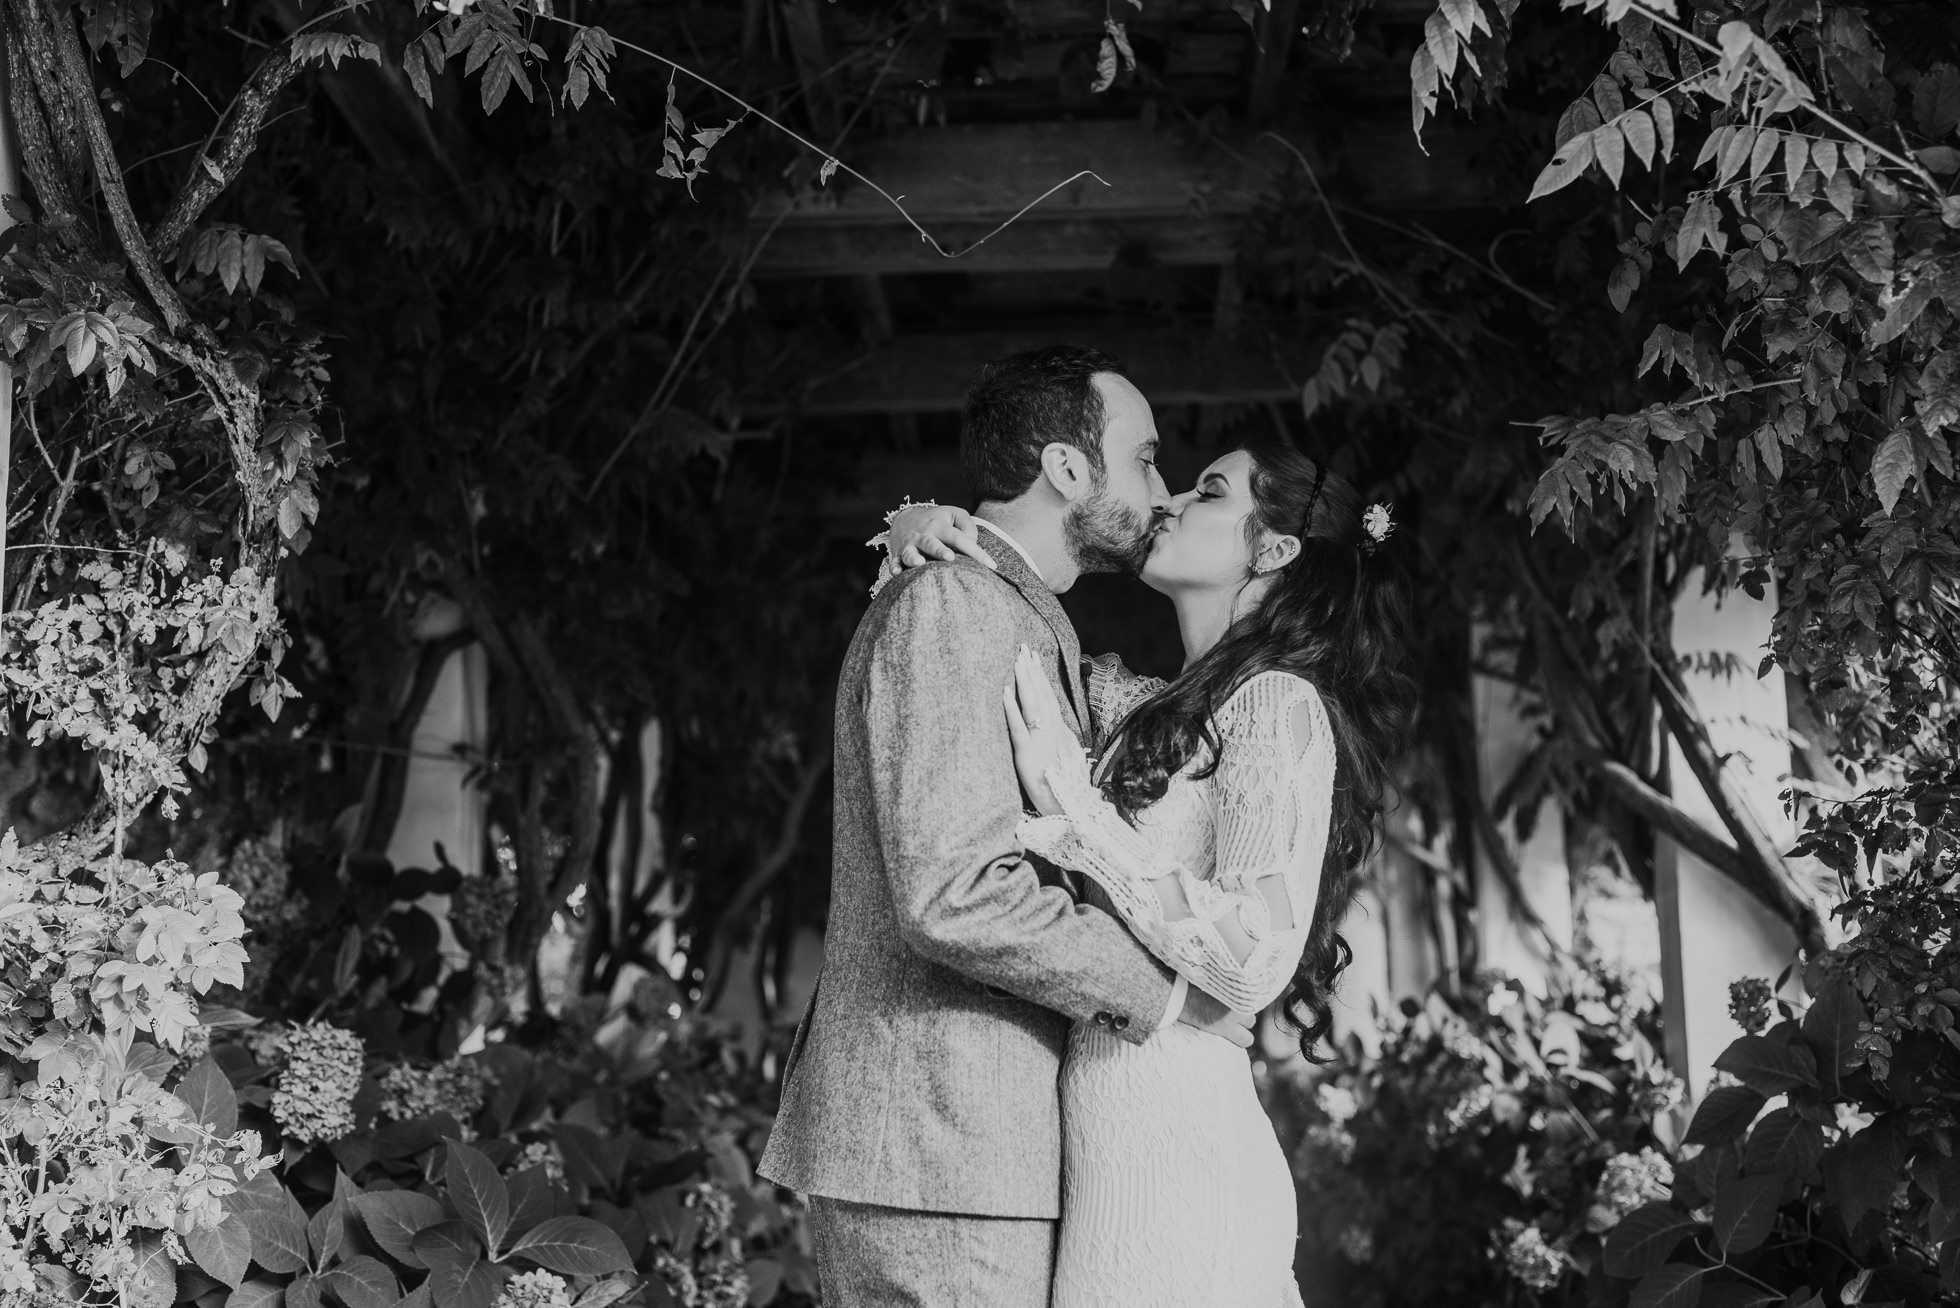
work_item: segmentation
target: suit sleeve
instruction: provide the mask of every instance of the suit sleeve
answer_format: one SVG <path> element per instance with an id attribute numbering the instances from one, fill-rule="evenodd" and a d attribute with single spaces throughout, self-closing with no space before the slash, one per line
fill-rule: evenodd
<path id="1" fill-rule="evenodd" d="M 1163 1022 L 1173 978 L 1116 919 L 1041 881 L 1015 833 L 1024 811 L 1002 704 L 1024 623 L 1019 596 L 978 568 L 931 564 L 899 592 L 869 664 L 864 704 L 871 756 L 871 794 L 900 932 L 910 949 L 952 970 L 1083 1022 L 1100 1020 L 1128 1040 L 1140 1041 Z"/>

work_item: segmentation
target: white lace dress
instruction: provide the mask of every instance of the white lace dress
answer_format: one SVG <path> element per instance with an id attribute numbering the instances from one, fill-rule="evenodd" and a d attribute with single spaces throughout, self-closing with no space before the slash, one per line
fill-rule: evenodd
<path id="1" fill-rule="evenodd" d="M 1098 1026 L 1074 1026 L 1063 1071 L 1064 1197 L 1052 1308 L 1300 1308 L 1292 1269 L 1297 1233 L 1296 1198 L 1288 1164 L 1256 1093 L 1246 1053 L 1223 1040 L 1174 1023 L 1137 1046 Z M 1247 681 L 1217 715 L 1223 761 L 1210 777 L 1198 778 L 1202 757 L 1173 778 L 1166 795 L 1129 825 L 1093 785 L 1086 763 L 1051 778 L 1064 813 L 1021 823 L 1027 848 L 1094 879 L 1147 948 L 1191 982 L 1239 1011 L 1260 1011 L 1279 999 L 1297 968 L 1312 918 L 1329 821 L 1336 755 L 1319 694 L 1303 679 L 1271 671 Z M 1102 732 L 1160 684 L 1100 660 L 1092 670 L 1090 697 Z"/>

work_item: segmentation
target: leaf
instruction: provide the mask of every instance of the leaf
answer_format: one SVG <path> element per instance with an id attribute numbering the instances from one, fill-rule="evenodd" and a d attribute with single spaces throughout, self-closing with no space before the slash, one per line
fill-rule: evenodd
<path id="1" fill-rule="evenodd" d="M 1597 159 L 1611 184 L 1617 189 L 1620 185 L 1624 164 L 1626 142 L 1616 127 L 1602 127 L 1591 134 Z"/>
<path id="2" fill-rule="evenodd" d="M 312 1266 L 324 1267 L 330 1264 L 337 1255 L 345 1237 L 345 1201 L 336 1199 L 318 1210 L 309 1221 L 307 1229 L 309 1244 L 313 1252 Z"/>
<path id="3" fill-rule="evenodd" d="M 1816 1088 L 1818 1084 L 1813 1059 L 1808 1050 L 1794 1047 L 1785 1041 L 1763 1036 L 1744 1036 L 1733 1042 L 1715 1061 L 1715 1068 L 1733 1074 L 1746 1086 L 1766 1096 L 1773 1096 L 1799 1088 Z"/>
<path id="4" fill-rule="evenodd" d="M 820 185 L 826 185 L 831 178 L 836 172 L 839 166 L 839 161 L 834 158 L 826 158 L 820 168 L 818 180 Z"/>
<path id="5" fill-rule="evenodd" d="M 225 1302 L 225 1308 L 281 1308 L 284 1297 L 283 1287 L 273 1283 L 253 1280 L 245 1282 L 235 1289 Z"/>
<path id="6" fill-rule="evenodd" d="M 1747 124 L 1735 127 L 1730 133 L 1717 156 L 1717 179 L 1719 184 L 1725 184 L 1738 173 L 1747 163 L 1756 140 L 1757 129 Z"/>
<path id="7" fill-rule="evenodd" d="M 1822 1128 L 1786 1107 L 1776 1109 L 1763 1117 L 1752 1130 L 1746 1147 L 1744 1169 L 1750 1175 L 1772 1174 L 1801 1181 L 1809 1175 L 1822 1153 L 1824 1146 Z"/>
<path id="8" fill-rule="evenodd" d="M 309 1273 L 297 1276 L 286 1288 L 286 1308 L 325 1308 L 323 1294 L 315 1277 Z"/>
<path id="9" fill-rule="evenodd" d="M 1855 1069 L 1859 1061 L 1856 1041 L 1861 1025 L 1870 1019 L 1864 1003 L 1848 979 L 1841 974 L 1831 976 L 1816 992 L 1800 1023 L 1803 1034 L 1817 1058 L 1826 1093 L 1834 1097 L 1841 1095 L 1841 1076 Z"/>
<path id="10" fill-rule="evenodd" d="M 1782 137 L 1775 129 L 1764 128 L 1758 135 L 1752 150 L 1750 160 L 1750 176 L 1752 180 L 1758 180 L 1778 151 Z"/>
<path id="11" fill-rule="evenodd" d="M 252 1208 L 239 1211 L 236 1216 L 252 1234 L 252 1259 L 267 1271 L 280 1274 L 300 1272 L 308 1267 L 310 1250 L 305 1225 L 287 1213 L 269 1209 Z"/>
<path id="12" fill-rule="evenodd" d="M 184 1074 L 174 1091 L 175 1096 L 189 1108 L 195 1120 L 219 1137 L 229 1137 L 237 1131 L 238 1109 L 235 1091 L 213 1057 L 208 1053 Z"/>
<path id="13" fill-rule="evenodd" d="M 1625 312 L 1634 291 L 1638 288 L 1641 278 L 1638 264 L 1632 258 L 1624 258 L 1616 264 L 1609 278 L 1607 290 L 1609 301 L 1617 312 Z"/>
<path id="14" fill-rule="evenodd" d="M 229 230 L 224 233 L 218 248 L 217 270 L 222 284 L 228 293 L 234 293 L 242 277 L 243 265 L 242 232 Z"/>
<path id="15" fill-rule="evenodd" d="M 445 1210 L 441 1203 L 432 1196 L 405 1190 L 367 1192 L 353 1197 L 352 1203 L 374 1241 L 388 1254 L 412 1269 L 423 1269 L 427 1266 L 414 1251 L 413 1240 L 418 1232 L 443 1221 Z"/>
<path id="16" fill-rule="evenodd" d="M 1664 94 L 1649 101 L 1647 107 L 1655 124 L 1658 137 L 1658 154 L 1663 161 L 1671 159 L 1675 149 L 1675 125 L 1672 105 Z"/>
<path id="17" fill-rule="evenodd" d="M 176 1280 L 175 1263 L 164 1245 L 162 1237 L 157 1231 L 145 1229 L 136 1232 L 130 1242 L 133 1260 L 124 1283 L 119 1308 L 170 1308 L 176 1297 Z"/>
<path id="18" fill-rule="evenodd" d="M 321 1275 L 319 1279 L 324 1286 L 334 1292 L 347 1308 L 396 1308 L 401 1296 L 399 1283 L 393 1272 L 374 1257 L 357 1254 Z"/>
<path id="19" fill-rule="evenodd" d="M 1785 135 L 1784 142 L 1784 167 L 1788 184 L 1794 188 L 1804 172 L 1809 160 L 1809 139 L 1799 133 L 1792 132 Z"/>
<path id="20" fill-rule="evenodd" d="M 1655 124 L 1646 112 L 1636 109 L 1621 119 L 1619 126 L 1627 144 L 1645 167 L 1651 167 L 1656 151 L 1657 141 Z"/>
<path id="21" fill-rule="evenodd" d="M 1668 1204 L 1656 1202 L 1644 1205 L 1630 1213 L 1608 1234 L 1604 1247 L 1604 1262 L 1609 1275 L 1627 1278 L 1640 1277 L 1661 1266 L 1689 1233 L 1700 1228 L 1701 1224 Z"/>
<path id="22" fill-rule="evenodd" d="M 1905 293 L 1892 302 L 1882 319 L 1869 330 L 1868 338 L 1873 345 L 1883 345 L 1902 335 L 1923 312 L 1934 297 L 1935 284 L 1932 277 L 1920 277 Z"/>
<path id="23" fill-rule="evenodd" d="M 510 1212 L 508 1189 L 497 1169 L 480 1151 L 453 1139 L 449 1143 L 445 1179 L 450 1199 L 459 1213 L 482 1237 L 485 1248 L 493 1255 L 499 1251 L 509 1226 Z"/>
<path id="24" fill-rule="evenodd" d="M 1113 42 L 1122 60 L 1122 65 L 1125 70 L 1135 70 L 1136 60 L 1123 24 L 1112 17 L 1105 17 L 1105 30 L 1109 39 Z"/>
<path id="25" fill-rule="evenodd" d="M 1119 71 L 1119 57 L 1116 45 L 1113 39 L 1105 35 L 1100 44 L 1097 66 L 1097 75 L 1090 88 L 1091 93 L 1098 94 L 1105 92 L 1113 85 Z"/>
<path id="26" fill-rule="evenodd" d="M 1593 160 L 1595 135 L 1590 133 L 1574 139 L 1557 152 L 1535 180 L 1528 202 L 1561 189 L 1576 179 Z"/>
<path id="27" fill-rule="evenodd" d="M 419 1232 L 414 1241 L 415 1251 L 431 1270 L 427 1282 L 438 1308 L 487 1308 L 503 1279 L 502 1270 L 488 1261 L 476 1234 L 468 1223 L 451 1219 Z"/>
<path id="28" fill-rule="evenodd" d="M 599 1275 L 632 1269 L 632 1260 L 618 1234 L 593 1219 L 578 1217 L 554 1217 L 541 1222 L 513 1243 L 508 1256 L 525 1258 L 549 1270 L 567 1275 Z"/>
<path id="29" fill-rule="evenodd" d="M 1442 0 L 1439 9 L 1450 26 L 1462 39 L 1469 40 L 1473 35 L 1474 31 L 1480 29 L 1487 34 L 1491 32 L 1490 23 L 1475 0 Z"/>
<path id="30" fill-rule="evenodd" d="M 1424 28 L 1424 39 L 1441 78 L 1446 81 L 1454 76 L 1462 45 L 1454 30 L 1440 12 L 1431 12 L 1427 19 Z"/>
<path id="31" fill-rule="evenodd" d="M 1872 480 L 1885 514 L 1890 516 L 1908 481 L 1914 474 L 1915 467 L 1910 436 L 1907 428 L 1901 427 L 1890 433 L 1880 445 L 1872 460 Z"/>
<path id="32" fill-rule="evenodd" d="M 240 1289 L 251 1260 L 254 1242 L 252 1233 L 242 1221 L 224 1220 L 211 1227 L 194 1229 L 183 1237 L 186 1249 L 197 1266 L 234 1290 Z"/>
<path id="33" fill-rule="evenodd" d="M 1710 1145 L 1727 1144 L 1740 1138 L 1766 1102 L 1765 1096 L 1745 1086 L 1722 1086 L 1711 1090 L 1696 1110 L 1685 1137 L 1687 1143 Z"/>
<path id="34" fill-rule="evenodd" d="M 1774 1223 L 1782 1179 L 1772 1176 L 1745 1176 L 1727 1180 L 1719 1188 L 1715 1197 L 1712 1226 L 1715 1239 L 1725 1254 L 1730 1256 L 1758 1248 L 1767 1237 Z"/>
<path id="35" fill-rule="evenodd" d="M 1703 1280 L 1713 1269 L 1681 1264 L 1668 1264 L 1648 1274 L 1634 1287 L 1629 1300 L 1629 1308 L 1693 1308 L 1700 1296 Z"/>
<path id="36" fill-rule="evenodd" d="M 1419 44 L 1412 57 L 1410 76 L 1413 130 L 1420 148 L 1427 155 L 1427 150 L 1421 139 L 1421 131 L 1427 117 L 1433 115 L 1437 107 L 1439 90 L 1439 73 L 1433 57 L 1426 44 Z"/>

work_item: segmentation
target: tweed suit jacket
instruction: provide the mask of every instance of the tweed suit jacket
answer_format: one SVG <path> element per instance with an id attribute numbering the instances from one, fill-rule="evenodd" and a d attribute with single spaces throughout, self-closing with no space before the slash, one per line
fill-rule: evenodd
<path id="1" fill-rule="evenodd" d="M 1163 1020 L 1173 980 L 1115 918 L 1078 900 L 1054 869 L 1031 862 L 1015 837 L 1024 806 L 1005 723 L 1003 696 L 1023 642 L 1038 652 L 1079 732 L 1088 728 L 1076 635 L 1056 599 L 1015 551 L 998 549 L 999 573 L 965 560 L 910 569 L 884 585 L 860 624 L 843 664 L 836 706 L 832 896 L 820 980 L 786 1061 L 781 1106 L 758 1171 L 777 1183 L 808 1194 L 897 1208 L 1001 1217 L 1055 1219 L 1060 1205 L 1059 1069 L 1070 1021 L 1100 1021 L 1139 1042 Z"/>

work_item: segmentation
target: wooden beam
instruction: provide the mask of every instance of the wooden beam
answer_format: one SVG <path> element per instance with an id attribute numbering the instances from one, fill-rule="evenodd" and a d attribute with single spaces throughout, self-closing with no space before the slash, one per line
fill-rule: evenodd
<path id="1" fill-rule="evenodd" d="M 1292 400 L 1299 387 L 1268 360 L 1188 330 L 1046 330 L 1034 329 L 936 336 L 920 335 L 897 338 L 887 347 L 795 370 L 798 375 L 824 379 L 803 393 L 752 394 L 741 404 L 746 414 L 789 413 L 811 416 L 905 413 L 956 412 L 979 365 L 1004 354 L 1063 341 L 1104 348 L 1125 362 L 1130 376 L 1155 407 Z"/>
<path id="2" fill-rule="evenodd" d="M 1171 266 L 1218 266 L 1230 261 L 1241 222 L 1296 164 L 1275 143 L 1257 137 L 1206 143 L 1186 129 L 1158 130 L 1137 121 L 963 125 L 905 132 L 869 144 L 847 161 L 902 200 L 905 210 L 951 251 L 962 251 L 1055 183 L 1087 169 L 1103 180 L 1080 177 L 982 246 L 951 260 L 935 252 L 887 200 L 841 176 L 812 196 L 763 202 L 751 222 L 757 236 L 782 220 L 756 262 L 755 275 L 768 277 L 946 271 L 1090 271 L 1109 267 L 1128 244 Z M 1404 212 L 1475 207 L 1489 196 L 1490 182 L 1470 167 L 1482 128 L 1436 122 L 1426 132 L 1431 154 L 1423 155 L 1400 112 L 1329 123 L 1298 144 L 1325 181 L 1345 174 L 1358 184 L 1358 200 L 1379 209 Z"/>

